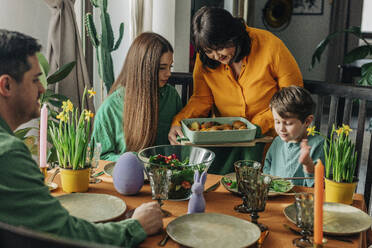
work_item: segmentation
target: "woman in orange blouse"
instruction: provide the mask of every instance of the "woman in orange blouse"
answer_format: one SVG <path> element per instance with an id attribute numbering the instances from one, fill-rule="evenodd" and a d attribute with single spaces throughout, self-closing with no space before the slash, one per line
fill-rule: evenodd
<path id="1" fill-rule="evenodd" d="M 214 7 L 202 7 L 195 15 L 193 19 L 193 39 L 197 54 L 193 75 L 194 83 L 194 91 L 188 103 L 174 118 L 168 137 L 171 144 L 178 144 L 177 136 L 183 137 L 179 121 L 186 118 L 205 117 L 209 114 L 214 104 L 220 116 L 239 117 L 244 117 L 260 128 L 263 134 L 275 135 L 273 118 L 269 106 L 270 98 L 281 88 L 293 85 L 303 86 L 302 76 L 296 61 L 281 40 L 268 31 L 247 27 L 241 18 L 235 18 L 226 10 Z M 211 171 L 224 173 L 234 168 L 224 168 L 223 171 Z M 262 148 L 261 151 L 250 151 L 255 153 L 259 152 L 262 160 Z"/>

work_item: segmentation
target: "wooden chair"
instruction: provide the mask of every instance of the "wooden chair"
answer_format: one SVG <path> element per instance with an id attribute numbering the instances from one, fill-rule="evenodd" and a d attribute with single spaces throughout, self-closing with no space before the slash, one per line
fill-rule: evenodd
<path id="1" fill-rule="evenodd" d="M 350 125 L 353 130 L 352 135 L 356 145 L 356 149 L 358 153 L 357 164 L 357 168 L 356 172 L 359 180 L 357 189 L 358 193 L 364 193 L 367 206 L 371 214 L 372 194 L 371 190 L 372 184 L 372 154 L 371 134 L 371 130 L 367 129 L 366 124 L 368 127 L 372 114 L 368 115 L 367 103 L 372 100 L 372 87 L 357 86 L 348 84 L 337 84 L 318 81 L 304 80 L 304 87 L 313 94 L 317 104 L 314 123 L 317 129 L 329 134 L 332 129 L 332 125 L 341 117 L 342 123 Z M 182 100 L 185 104 L 192 93 L 192 73 L 181 73 L 173 72 L 170 80 L 171 84 L 181 85 L 183 91 L 189 94 L 182 94 Z M 345 100 L 344 105 L 339 107 L 339 100 Z"/>
<path id="2" fill-rule="evenodd" d="M 19 247 L 26 248 L 118 248 L 117 246 L 105 245 L 82 241 L 74 240 L 69 239 L 56 236 L 56 235 L 34 231 L 21 226 L 17 227 L 1 222 L 0 223 L 0 248 L 15 248 Z"/>
<path id="3" fill-rule="evenodd" d="M 181 87 L 181 100 L 184 107 L 192 94 L 193 92 L 193 80 L 192 75 L 191 73 L 173 72 L 171 77 L 169 78 L 168 83 L 171 85 L 176 87 L 179 86 Z"/>

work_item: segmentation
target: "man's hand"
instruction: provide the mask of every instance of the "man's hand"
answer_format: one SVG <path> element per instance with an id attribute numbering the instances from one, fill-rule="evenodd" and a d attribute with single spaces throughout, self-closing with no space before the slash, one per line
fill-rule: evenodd
<path id="1" fill-rule="evenodd" d="M 180 126 L 172 126 L 170 130 L 168 135 L 168 139 L 171 145 L 180 145 L 180 144 L 177 140 L 177 136 L 184 137 L 184 135 L 182 131 Z"/>
<path id="2" fill-rule="evenodd" d="M 141 225 L 147 234 L 147 235 L 151 235 L 159 232 L 163 227 L 162 213 L 159 204 L 156 202 L 148 202 L 150 203 L 145 203 L 136 208 L 133 214 L 132 218 L 138 220 Z"/>
<path id="3" fill-rule="evenodd" d="M 305 173 L 312 174 L 314 173 L 314 164 L 311 158 L 310 159 L 310 154 L 311 146 L 308 145 L 308 141 L 307 139 L 303 139 L 301 142 L 300 147 L 301 147 L 299 159 L 299 163 L 303 164 L 303 169 Z"/>

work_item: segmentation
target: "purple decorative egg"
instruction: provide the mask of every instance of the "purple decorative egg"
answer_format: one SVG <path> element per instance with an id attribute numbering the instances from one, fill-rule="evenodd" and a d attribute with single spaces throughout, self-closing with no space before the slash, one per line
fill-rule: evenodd
<path id="1" fill-rule="evenodd" d="M 115 188 L 120 194 L 127 195 L 133 195 L 138 193 L 144 184 L 144 180 L 143 165 L 134 153 L 130 152 L 125 152 L 117 161 L 113 170 L 113 183 Z"/>

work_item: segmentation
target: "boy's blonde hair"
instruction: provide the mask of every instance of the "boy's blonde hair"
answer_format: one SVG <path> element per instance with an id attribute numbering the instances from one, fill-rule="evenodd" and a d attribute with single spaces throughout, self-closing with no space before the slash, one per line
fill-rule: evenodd
<path id="1" fill-rule="evenodd" d="M 289 86 L 282 89 L 275 93 L 271 100 L 270 104 L 270 108 L 275 110 L 282 118 L 295 118 L 299 119 L 303 123 L 308 116 L 313 114 L 315 109 L 315 104 L 311 96 L 310 92 L 303 88 L 298 86 Z"/>

